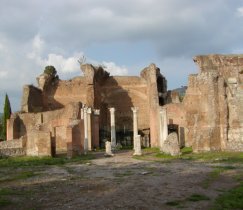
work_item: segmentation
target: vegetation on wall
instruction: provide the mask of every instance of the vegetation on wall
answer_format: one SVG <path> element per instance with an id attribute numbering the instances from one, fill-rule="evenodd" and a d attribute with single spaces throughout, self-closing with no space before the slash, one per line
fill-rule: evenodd
<path id="1" fill-rule="evenodd" d="M 55 76 L 57 72 L 55 68 L 56 67 L 49 65 L 51 66 L 46 66 L 44 70 L 44 74 L 45 73 L 49 75 Z"/>

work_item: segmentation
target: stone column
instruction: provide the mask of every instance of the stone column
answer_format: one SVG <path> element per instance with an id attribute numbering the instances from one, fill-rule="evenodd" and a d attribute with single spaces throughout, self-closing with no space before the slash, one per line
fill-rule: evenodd
<path id="1" fill-rule="evenodd" d="M 87 154 L 88 150 L 88 129 L 87 110 L 89 108 L 85 107 L 83 108 L 84 114 L 84 154 Z"/>
<path id="2" fill-rule="evenodd" d="M 164 142 L 166 139 L 168 135 L 168 131 L 167 118 L 167 112 L 166 108 L 161 108 L 159 113 L 160 117 L 160 147 L 162 147 Z"/>
<path id="3" fill-rule="evenodd" d="M 100 110 L 98 109 L 94 109 L 93 121 L 92 126 L 92 143 L 93 147 L 98 148 L 99 146 L 99 122 Z"/>
<path id="4" fill-rule="evenodd" d="M 116 145 L 116 137 L 115 122 L 115 108 L 109 108 L 110 114 L 111 131 L 111 145 L 112 149 L 114 149 Z"/>
<path id="5" fill-rule="evenodd" d="M 87 110 L 87 118 L 88 132 L 88 150 L 91 151 L 92 149 L 92 137 L 91 122 L 91 118 L 92 110 L 93 109 L 89 108 Z"/>
<path id="6" fill-rule="evenodd" d="M 135 139 L 138 134 L 138 121 L 137 117 L 138 107 L 132 107 L 131 109 L 133 112 L 133 136 L 134 150 L 136 146 L 135 143 L 136 143 Z"/>
<path id="7" fill-rule="evenodd" d="M 135 150 L 133 155 L 142 155 L 141 144 L 141 137 L 142 136 L 138 135 L 135 137 L 134 144 L 135 145 L 134 150 Z"/>

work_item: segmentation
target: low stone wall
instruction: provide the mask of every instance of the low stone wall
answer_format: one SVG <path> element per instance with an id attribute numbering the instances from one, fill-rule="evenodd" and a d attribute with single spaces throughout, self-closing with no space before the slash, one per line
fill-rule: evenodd
<path id="1" fill-rule="evenodd" d="M 26 155 L 25 144 L 26 146 L 26 140 L 22 138 L 20 139 L 19 139 L 4 141 L 0 142 L 0 157 L 9 156 L 22 156 Z"/>
<path id="2" fill-rule="evenodd" d="M 9 140 L 0 142 L 0 150 L 3 149 L 9 149 L 24 148 L 26 143 L 26 142 L 22 137 L 21 139 Z"/>
<path id="3" fill-rule="evenodd" d="M 0 149 L 0 157 L 5 157 L 12 156 L 10 157 L 25 156 L 26 154 L 26 150 L 22 148 L 13 148 L 9 149 Z"/>

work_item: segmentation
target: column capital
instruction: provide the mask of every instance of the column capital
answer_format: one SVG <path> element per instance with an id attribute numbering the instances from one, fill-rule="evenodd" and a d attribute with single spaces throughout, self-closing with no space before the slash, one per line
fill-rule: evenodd
<path id="1" fill-rule="evenodd" d="M 131 110 L 134 112 L 138 112 L 139 108 L 137 107 L 131 107 Z"/>
<path id="2" fill-rule="evenodd" d="M 88 109 L 87 107 L 83 107 L 84 114 L 85 113 L 87 113 Z"/>
<path id="3" fill-rule="evenodd" d="M 167 108 L 165 107 L 161 107 L 159 112 L 161 113 L 159 114 L 164 114 L 167 110 Z"/>
<path id="4" fill-rule="evenodd" d="M 94 111 L 94 115 L 100 115 L 100 111 L 101 110 L 97 109 L 92 110 Z"/>
<path id="5" fill-rule="evenodd" d="M 87 108 L 87 113 L 90 114 L 92 113 L 92 109 L 90 108 L 91 107 Z"/>
<path id="6" fill-rule="evenodd" d="M 114 107 L 110 107 L 112 108 L 109 108 L 110 113 L 114 113 L 115 112 L 115 108 Z"/>

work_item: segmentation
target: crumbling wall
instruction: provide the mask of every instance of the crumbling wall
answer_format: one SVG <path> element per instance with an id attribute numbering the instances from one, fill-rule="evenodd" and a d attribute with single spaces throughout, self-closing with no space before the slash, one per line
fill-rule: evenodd
<path id="1" fill-rule="evenodd" d="M 167 117 L 168 123 L 169 133 L 175 132 L 178 134 L 178 138 L 180 147 L 186 146 L 185 145 L 185 135 L 186 129 L 185 112 L 185 108 L 183 103 L 169 103 L 171 104 L 167 104 L 164 106 L 166 109 L 167 113 Z"/>
<path id="2" fill-rule="evenodd" d="M 24 127 L 25 131 L 24 135 L 27 135 L 27 155 L 31 155 L 46 154 L 48 155 L 51 150 L 51 143 L 55 143 L 56 153 L 67 152 L 67 141 L 66 130 L 68 126 L 71 121 L 76 119 L 80 119 L 80 112 L 81 104 L 73 102 L 65 106 L 65 108 L 60 109 L 51 111 L 35 113 L 20 113 L 16 115 L 16 119 L 18 119 L 21 123 L 22 127 Z M 51 134 L 52 138 L 52 142 L 46 142 L 46 147 L 50 147 L 47 151 L 40 151 L 44 148 L 37 148 L 42 146 L 41 142 L 39 142 L 43 135 L 46 136 Z M 20 126 L 15 126 L 14 131 L 20 133 L 15 134 L 18 138 L 22 136 L 23 132 Z M 40 125 L 42 129 L 38 131 L 38 128 L 36 131 L 36 127 L 39 127 Z M 35 136 L 35 132 L 38 134 Z"/>
<path id="3" fill-rule="evenodd" d="M 43 110 L 42 91 L 36 87 L 35 87 L 32 85 L 25 85 L 23 88 L 23 92 L 21 104 L 21 111 L 24 112 L 38 112 L 43 111 Z"/>
<path id="4" fill-rule="evenodd" d="M 242 116 L 240 111 L 242 106 L 242 94 L 241 87 L 242 83 L 243 59 L 243 55 L 211 55 L 207 56 L 197 56 L 193 59 L 198 65 L 200 69 L 200 74 L 189 76 L 189 83 L 186 95 L 183 101 L 185 107 L 187 132 L 186 133 L 186 145 L 192 145 L 194 151 L 197 152 L 201 151 L 224 150 L 242 150 L 243 146 L 242 129 Z"/>
<path id="5" fill-rule="evenodd" d="M 18 139 L 10 140 L 0 142 L 0 157 L 11 156 L 22 156 L 26 155 L 26 138 L 22 138 Z"/>
<path id="6" fill-rule="evenodd" d="M 62 108 L 68 104 L 72 102 L 78 102 L 87 103 L 86 96 L 86 92 L 87 82 L 84 77 L 77 77 L 72 80 L 66 80 L 64 81 L 60 80 L 52 85 L 48 86 L 43 93 L 43 101 L 45 109 L 46 110 L 53 110 Z"/>
<path id="7" fill-rule="evenodd" d="M 106 81 L 101 87 L 100 91 L 101 97 L 101 106 L 108 108 L 101 109 L 101 126 L 109 126 L 109 112 L 108 107 L 114 107 L 116 110 L 115 114 L 116 120 L 116 129 L 124 131 L 124 125 L 126 130 L 132 131 L 132 112 L 131 107 L 139 107 L 138 120 L 138 126 L 140 130 L 144 129 L 149 128 L 149 122 L 148 118 L 149 114 L 149 110 L 147 106 L 148 97 L 147 96 L 147 85 L 145 80 L 141 78 L 137 77 L 109 77 Z"/>
<path id="8" fill-rule="evenodd" d="M 66 131 L 67 141 L 67 156 L 70 157 L 70 158 L 75 156 L 81 154 L 81 152 L 83 152 L 84 139 L 82 129 L 82 124 L 81 120 L 75 120 L 71 122 L 70 122 L 68 126 Z"/>
<path id="9" fill-rule="evenodd" d="M 149 111 L 149 120 L 150 126 L 149 124 L 150 130 L 150 142 L 151 146 L 159 146 L 159 135 L 160 137 L 159 130 L 159 108 L 160 102 L 159 104 L 160 97 L 164 97 L 162 92 L 160 95 L 158 91 L 158 86 L 157 82 L 159 77 L 163 77 L 160 73 L 159 67 L 158 69 L 155 65 L 156 64 L 151 64 L 141 72 L 141 77 L 144 78 L 147 84 L 147 95 L 148 97 L 147 104 Z M 163 100 L 165 101 L 165 97 Z"/>
<path id="10" fill-rule="evenodd" d="M 51 148 L 51 135 L 50 131 L 46 130 L 42 128 L 34 128 L 27 133 L 27 137 L 26 154 L 30 156 L 50 156 L 52 155 Z"/>

